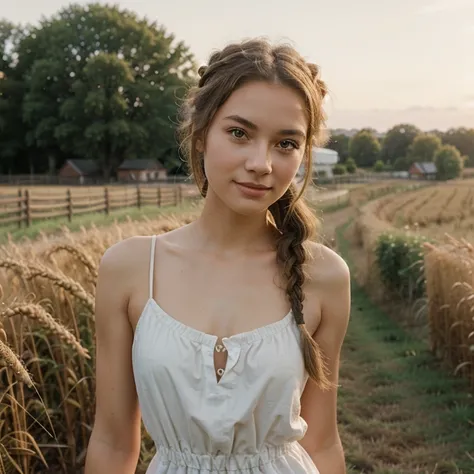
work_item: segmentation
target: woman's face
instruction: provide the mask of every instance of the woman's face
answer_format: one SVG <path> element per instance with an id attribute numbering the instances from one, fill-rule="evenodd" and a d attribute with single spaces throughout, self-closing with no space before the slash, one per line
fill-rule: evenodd
<path id="1" fill-rule="evenodd" d="M 204 147 L 204 166 L 209 185 L 208 198 L 216 197 L 236 213 L 247 215 L 264 212 L 285 193 L 297 173 L 304 156 L 308 123 L 304 101 L 297 92 L 287 86 L 256 81 L 245 84 L 235 91 L 217 112 L 208 131 Z"/>

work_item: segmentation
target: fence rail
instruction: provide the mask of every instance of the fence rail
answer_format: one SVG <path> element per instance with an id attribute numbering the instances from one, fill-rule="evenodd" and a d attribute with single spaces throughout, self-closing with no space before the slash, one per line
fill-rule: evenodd
<path id="1" fill-rule="evenodd" d="M 177 184 L 156 186 L 142 185 L 117 187 L 113 186 L 90 188 L 86 190 L 82 188 L 64 188 L 56 189 L 52 187 L 45 189 L 38 189 L 32 188 L 20 189 L 15 193 L 6 193 L 0 194 L 0 226 L 12 225 L 17 224 L 18 228 L 28 227 L 35 221 L 53 218 L 66 217 L 70 221 L 76 216 L 87 213 L 95 213 L 102 212 L 107 215 L 114 210 L 131 207 L 154 206 L 161 207 L 181 205 L 185 199 L 198 197 L 194 186 Z"/>

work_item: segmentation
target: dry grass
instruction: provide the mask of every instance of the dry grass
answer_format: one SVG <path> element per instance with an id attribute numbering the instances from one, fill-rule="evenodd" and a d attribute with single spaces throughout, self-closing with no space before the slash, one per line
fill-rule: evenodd
<path id="1" fill-rule="evenodd" d="M 469 181 L 460 181 L 455 183 L 441 184 L 430 186 L 421 190 L 388 197 L 380 201 L 374 211 L 375 216 L 380 220 L 396 228 L 408 227 L 412 229 L 418 230 L 427 236 L 437 239 L 441 237 L 446 233 L 458 238 L 474 239 L 474 183 Z"/>
<path id="2" fill-rule="evenodd" d="M 0 297 L 0 456 L 0 472 L 21 474 L 61 472 L 79 472 L 83 466 L 88 442 L 93 423 L 95 383 L 94 296 L 99 261 L 106 248 L 118 241 L 133 235 L 150 235 L 165 232 L 191 221 L 199 211 L 199 204 L 188 212 L 154 220 L 129 221 L 101 229 L 92 226 L 74 234 L 64 227 L 62 234 L 51 239 L 45 236 L 37 242 L 10 243 L 0 248 L 0 284 L 7 289 Z M 150 439 L 144 435 L 141 460 L 145 462 L 150 452 Z"/>
<path id="3" fill-rule="evenodd" d="M 450 238 L 447 244 L 436 246 L 426 244 L 425 264 L 427 283 L 427 295 L 429 303 L 429 317 L 432 349 L 441 357 L 449 362 L 455 373 L 459 373 L 468 378 L 474 391 L 474 247 L 465 241 L 457 241 Z"/>

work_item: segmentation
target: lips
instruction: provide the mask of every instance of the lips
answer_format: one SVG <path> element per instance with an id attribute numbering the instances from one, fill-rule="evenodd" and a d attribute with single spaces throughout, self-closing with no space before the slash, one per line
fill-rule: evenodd
<path id="1" fill-rule="evenodd" d="M 238 185 L 244 186 L 251 189 L 262 190 L 268 190 L 272 188 L 264 185 L 248 182 L 237 182 Z"/>

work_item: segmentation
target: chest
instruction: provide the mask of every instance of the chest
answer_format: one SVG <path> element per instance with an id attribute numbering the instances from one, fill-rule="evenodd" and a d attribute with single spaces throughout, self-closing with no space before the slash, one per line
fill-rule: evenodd
<path id="1" fill-rule="evenodd" d="M 257 265 L 244 259 L 230 262 L 197 257 L 179 258 L 171 256 L 166 259 L 167 263 L 156 268 L 155 275 L 154 296 L 164 310 L 183 323 L 205 333 L 213 334 L 220 338 L 228 337 L 273 323 L 284 317 L 291 308 L 285 294 L 285 289 L 279 282 L 277 266 L 267 262 Z"/>
<path id="2" fill-rule="evenodd" d="M 253 390 L 256 386 L 263 397 L 263 391 L 275 394 L 289 386 L 298 391 L 303 387 L 306 375 L 301 349 L 299 331 L 293 320 L 291 315 L 275 323 L 244 333 L 238 334 L 220 341 L 226 348 L 226 354 L 222 364 L 223 374 L 216 378 L 215 345 L 218 339 L 213 335 L 203 333 L 172 318 L 152 303 L 146 308 L 138 325 L 133 346 L 133 358 L 135 374 L 145 385 L 149 382 L 155 386 L 172 387 L 179 390 L 191 387 L 195 390 L 211 393 L 228 389 Z"/>

